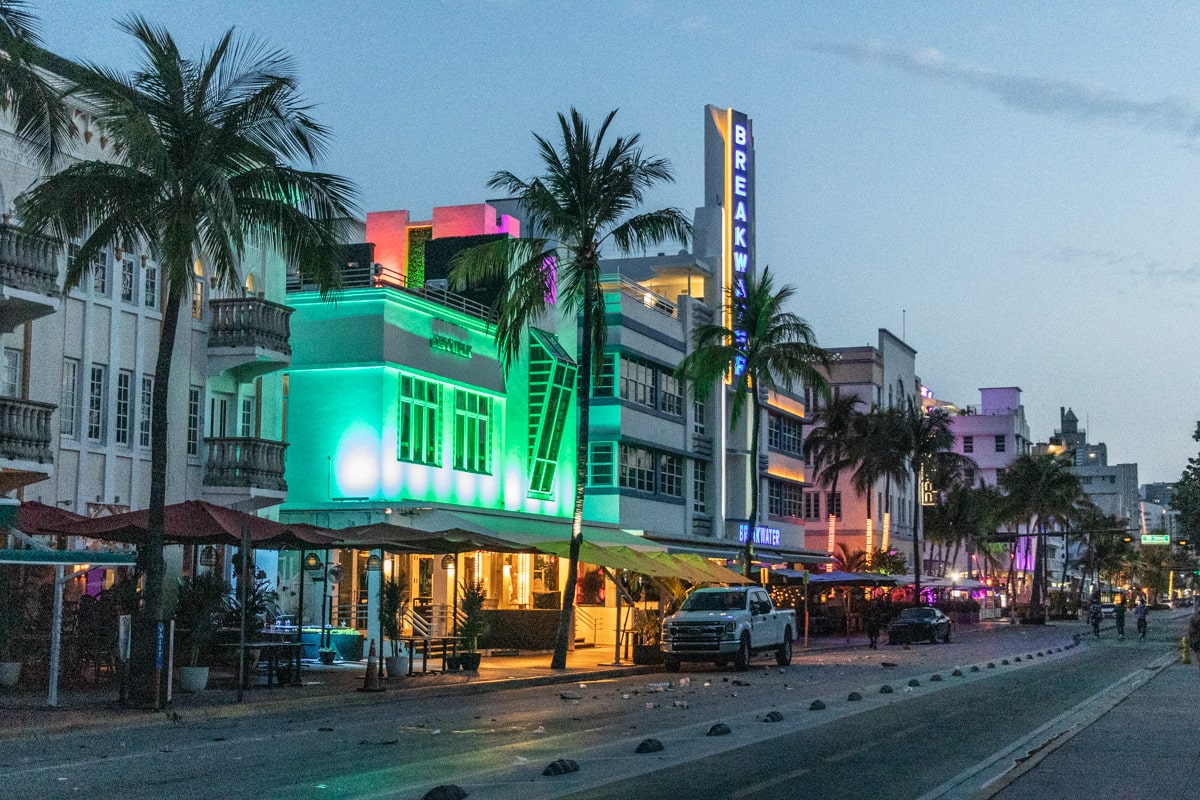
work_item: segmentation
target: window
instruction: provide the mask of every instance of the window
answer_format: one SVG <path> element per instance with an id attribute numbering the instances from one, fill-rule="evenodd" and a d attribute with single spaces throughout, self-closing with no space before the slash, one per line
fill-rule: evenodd
<path id="1" fill-rule="evenodd" d="M 141 383 L 139 426 L 139 445 L 144 448 L 151 447 L 152 414 L 154 377 L 143 375 Z"/>
<path id="2" fill-rule="evenodd" d="M 147 263 L 144 265 L 143 284 L 143 303 L 146 308 L 156 308 L 158 303 L 158 271 L 157 266 Z"/>
<path id="3" fill-rule="evenodd" d="M 770 449 L 794 455 L 800 455 L 802 451 L 802 427 L 799 422 L 789 417 L 771 413 L 768 417 L 768 442 Z"/>
<path id="4" fill-rule="evenodd" d="M 683 399 L 679 382 L 672 374 L 663 372 L 660 377 L 661 410 L 665 413 L 677 417 L 683 414 Z"/>
<path id="5" fill-rule="evenodd" d="M 201 421 L 200 417 L 201 411 L 201 390 L 197 387 L 190 387 L 188 398 L 187 433 L 187 455 L 192 456 L 198 456 Z"/>
<path id="6" fill-rule="evenodd" d="M 973 436 L 964 436 L 963 438 L 962 453 L 967 454 L 973 453 Z"/>
<path id="7" fill-rule="evenodd" d="M 246 438 L 254 437 L 256 433 L 256 401 L 254 397 L 243 397 L 240 404 L 239 423 L 239 436 Z"/>
<path id="8" fill-rule="evenodd" d="M 995 452 L 1000 453 L 1005 452 L 1006 446 L 1006 437 L 1003 435 L 995 435 Z"/>
<path id="9" fill-rule="evenodd" d="M 0 373 L 0 395 L 12 398 L 17 398 L 21 397 L 23 353 L 20 349 L 4 348 L 3 355 L 2 375 Z"/>
<path id="10" fill-rule="evenodd" d="M 107 295 L 108 289 L 108 275 L 107 270 L 108 254 L 105 252 L 101 252 L 96 255 L 92 267 L 93 283 L 92 287 L 94 293 L 98 295 Z"/>
<path id="11" fill-rule="evenodd" d="M 60 431 L 64 435 L 73 437 L 77 435 L 77 402 L 79 387 L 79 361 L 74 359 L 64 359 L 60 411 Z"/>
<path id="12" fill-rule="evenodd" d="M 659 493 L 666 496 L 675 497 L 683 497 L 684 463 L 681 457 L 669 454 L 659 454 Z"/>
<path id="13" fill-rule="evenodd" d="M 702 436 L 706 435 L 706 407 L 703 401 L 695 400 L 693 404 L 694 417 L 693 430 L 693 434 Z"/>
<path id="14" fill-rule="evenodd" d="M 121 282 L 121 300 L 125 302 L 134 302 L 135 284 L 134 263 L 132 259 L 125 259 L 122 261 Z"/>
<path id="15" fill-rule="evenodd" d="M 828 492 L 826 495 L 826 513 L 834 515 L 838 519 L 842 518 L 841 492 Z"/>
<path id="16" fill-rule="evenodd" d="M 487 474 L 491 473 L 490 454 L 490 421 L 492 405 L 492 398 L 476 393 L 458 390 L 455 393 L 454 431 L 454 469 L 459 470 Z"/>
<path id="17" fill-rule="evenodd" d="M 70 271 L 74 266 L 80 248 L 79 244 L 73 242 L 68 245 L 67 252 L 67 270 Z"/>
<path id="18" fill-rule="evenodd" d="M 593 397 L 615 397 L 615 363 L 618 356 L 610 355 L 603 359 L 601 369 L 593 374 Z"/>
<path id="19" fill-rule="evenodd" d="M 820 520 L 820 498 L 821 496 L 819 492 L 808 492 L 804 494 L 804 519 L 809 520 Z"/>
<path id="20" fill-rule="evenodd" d="M 411 376 L 402 376 L 400 395 L 400 438 L 398 450 L 400 460 L 433 466 L 440 466 L 440 431 L 439 427 L 440 385 L 432 382 Z"/>
<path id="21" fill-rule="evenodd" d="M 707 462 L 696 460 L 693 463 L 693 511 L 697 513 L 707 513 L 707 504 L 706 500 L 707 490 Z"/>
<path id="22" fill-rule="evenodd" d="M 1079 480 L 1080 480 L 1081 485 L 1091 485 L 1093 481 L 1092 476 L 1080 476 Z"/>
<path id="23" fill-rule="evenodd" d="M 105 388 L 107 368 L 103 365 L 92 364 L 90 371 L 87 416 L 87 439 L 96 442 L 103 441 L 106 398 Z"/>
<path id="24" fill-rule="evenodd" d="M 655 386 L 655 369 L 647 364 L 622 357 L 620 361 L 620 372 L 619 397 L 635 404 L 657 409 L 657 396 Z"/>
<path id="25" fill-rule="evenodd" d="M 552 497 L 570 400 L 578 375 L 577 366 L 555 335 L 536 328 L 530 328 L 529 396 L 529 480 L 528 497 Z"/>
<path id="26" fill-rule="evenodd" d="M 197 279 L 193 281 L 192 304 L 192 318 L 200 321 L 203 317 L 203 303 L 204 283 L 203 279 Z"/>
<path id="27" fill-rule="evenodd" d="M 612 486 L 616 485 L 615 466 L 615 443 L 609 442 L 589 443 L 590 454 L 589 459 L 589 486 Z"/>
<path id="28" fill-rule="evenodd" d="M 802 509 L 802 491 L 798 486 L 778 481 L 769 481 L 768 512 L 770 516 L 800 518 Z"/>
<path id="29" fill-rule="evenodd" d="M 619 487 L 653 494 L 655 490 L 655 459 L 651 450 L 621 443 L 619 447 Z"/>
<path id="30" fill-rule="evenodd" d="M 116 399 L 116 410 L 114 437 L 117 444 L 129 445 L 131 441 L 131 394 L 133 375 L 127 371 L 121 371 L 118 375 Z"/>

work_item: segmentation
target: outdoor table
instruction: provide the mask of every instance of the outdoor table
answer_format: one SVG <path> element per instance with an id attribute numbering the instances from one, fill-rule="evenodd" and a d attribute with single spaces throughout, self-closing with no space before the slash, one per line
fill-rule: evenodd
<path id="1" fill-rule="evenodd" d="M 430 653 L 431 643 L 437 643 L 436 649 L 440 651 L 442 662 L 441 672 L 447 672 L 447 659 L 449 655 L 457 656 L 457 646 L 461 637 L 453 636 L 415 636 L 411 637 L 400 637 L 399 641 L 403 642 L 407 645 L 409 660 L 408 675 L 414 675 L 414 656 L 417 643 L 422 643 L 422 673 L 427 673 Z"/>
<path id="2" fill-rule="evenodd" d="M 258 650 L 267 657 L 267 688 L 272 688 L 278 677 L 280 685 L 295 685 L 299 684 L 301 646 L 298 642 L 288 641 L 275 640 L 247 642 L 245 646 L 247 651 Z M 246 663 L 244 688 L 249 688 L 251 671 L 257 665 Z M 239 648 L 241 643 L 226 643 L 224 647 Z M 286 681 L 280 674 L 280 663 L 285 667 Z"/>

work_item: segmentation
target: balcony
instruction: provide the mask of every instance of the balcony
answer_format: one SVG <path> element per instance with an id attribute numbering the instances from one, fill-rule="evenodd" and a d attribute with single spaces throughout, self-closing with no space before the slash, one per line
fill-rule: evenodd
<path id="1" fill-rule="evenodd" d="M 290 330 L 289 318 L 294 309 L 260 298 L 244 298 L 220 299 L 210 301 L 212 316 L 208 345 L 209 377 L 230 373 L 238 382 L 245 383 L 265 374 L 285 368 L 291 363 Z"/>
<path id="2" fill-rule="evenodd" d="M 0 332 L 11 332 L 24 323 L 57 312 L 59 305 L 57 258 L 61 249 L 58 240 L 27 233 L 17 226 L 4 222 L 0 226 Z"/>
<path id="3" fill-rule="evenodd" d="M 286 442 L 249 437 L 206 438 L 207 460 L 203 482 L 205 499 L 243 509 L 259 508 L 277 504 L 286 499 L 287 485 L 284 476 Z"/>
<path id="4" fill-rule="evenodd" d="M 0 493 L 6 493 L 49 477 L 53 474 L 52 427 L 52 417 L 56 405 L 0 396 Z"/>

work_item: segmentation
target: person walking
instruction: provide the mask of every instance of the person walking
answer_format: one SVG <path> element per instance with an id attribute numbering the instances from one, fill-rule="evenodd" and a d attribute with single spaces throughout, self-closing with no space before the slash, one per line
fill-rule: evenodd
<path id="1" fill-rule="evenodd" d="M 1140 639 L 1145 639 L 1148 623 L 1148 607 L 1145 602 L 1144 598 L 1139 597 L 1134 613 L 1136 624 Z"/>
<path id="2" fill-rule="evenodd" d="M 1198 604 L 1192 614 L 1189 620 L 1187 635 L 1188 646 L 1192 650 L 1196 663 L 1200 668 L 1200 604 Z"/>
<path id="3" fill-rule="evenodd" d="M 878 649 L 877 643 L 882 623 L 883 612 L 877 599 L 872 599 L 868 605 L 866 612 L 865 624 L 866 632 L 868 636 L 870 649 Z"/>
<path id="4" fill-rule="evenodd" d="M 1088 621 L 1092 626 L 1095 637 L 1099 639 L 1100 633 L 1100 626 L 1102 618 L 1102 611 L 1099 593 L 1092 596 L 1088 612 Z"/>
<path id="5" fill-rule="evenodd" d="M 1122 640 L 1126 637 L 1124 633 L 1125 627 L 1126 608 L 1124 602 L 1124 596 L 1119 596 L 1114 608 L 1114 618 L 1119 639 Z"/>

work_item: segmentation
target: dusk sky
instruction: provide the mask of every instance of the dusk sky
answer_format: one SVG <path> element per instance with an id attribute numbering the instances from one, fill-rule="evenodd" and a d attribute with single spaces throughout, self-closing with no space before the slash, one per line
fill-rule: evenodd
<path id="1" fill-rule="evenodd" d="M 337 136 L 323 167 L 359 183 L 363 210 L 406 209 L 426 219 L 433 206 L 478 202 L 490 196 L 484 183 L 498 169 L 530 177 L 538 168 L 531 132 L 554 134 L 557 113 L 575 106 L 595 121 L 617 106 L 616 133 L 641 132 L 646 152 L 670 158 L 678 181 L 652 197 L 652 204 L 692 210 L 703 203 L 703 108 L 708 103 L 744 110 L 754 121 L 757 162 L 757 260 L 799 287 L 796 307 L 827 347 L 875 344 L 880 326 L 902 336 L 917 350 L 918 374 L 938 398 L 977 406 L 979 386 L 1020 386 L 1033 439 L 1044 442 L 1059 424 L 1059 406 L 1072 406 L 1092 441 L 1107 442 L 1110 462 L 1138 462 L 1140 482 L 1174 480 L 1200 446 L 1189 438 L 1200 418 L 1200 368 L 1192 348 L 1200 288 L 1200 7 L 1190 3 L 1040 2 L 653 2 L 402 2 L 34 0 L 48 48 L 66 56 L 124 69 L 132 64 L 136 45 L 111 22 L 135 10 L 170 30 L 186 51 L 196 52 L 232 25 L 294 55 L 302 89 Z"/>

